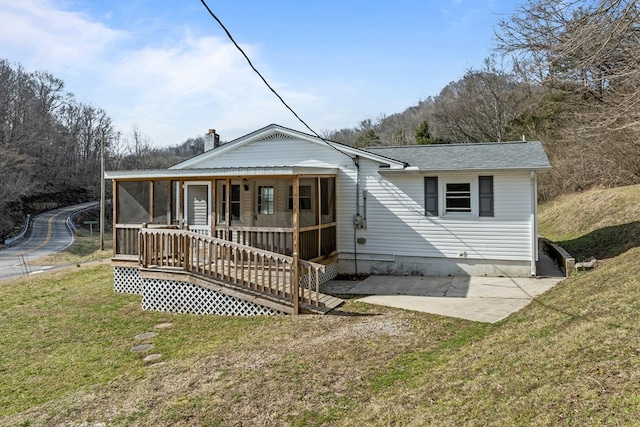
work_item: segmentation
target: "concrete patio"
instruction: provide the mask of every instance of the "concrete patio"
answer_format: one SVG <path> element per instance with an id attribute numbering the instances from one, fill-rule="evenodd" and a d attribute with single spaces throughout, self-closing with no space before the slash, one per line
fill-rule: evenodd
<path id="1" fill-rule="evenodd" d="M 356 301 L 467 319 L 473 321 L 493 323 L 501 320 L 526 306 L 536 297 L 545 292 L 565 278 L 547 257 L 541 254 L 538 268 L 539 276 L 529 278 L 450 276 L 445 277 L 427 276 L 371 276 L 361 281 L 332 281 L 324 285 L 321 291 L 329 294 L 364 295 Z"/>

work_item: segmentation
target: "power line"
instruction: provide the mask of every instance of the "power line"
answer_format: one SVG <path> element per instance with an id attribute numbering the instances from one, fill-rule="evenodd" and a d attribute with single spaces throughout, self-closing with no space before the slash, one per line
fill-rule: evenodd
<path id="1" fill-rule="evenodd" d="M 283 99 L 256 68 L 253 64 L 248 56 L 235 40 L 229 31 L 221 21 L 208 6 L 205 0 L 201 0 L 201 2 L 207 10 L 211 16 L 220 26 L 225 32 L 227 36 L 244 57 L 253 71 L 259 76 L 264 83 L 270 90 L 293 115 L 308 129 L 317 137 L 323 141 L 328 145 L 343 154 L 353 159 L 353 157 L 339 149 L 332 144 L 323 137 L 321 136 L 304 121 Z"/>
<path id="2" fill-rule="evenodd" d="M 209 7 L 205 1 L 206 0 L 200 0 L 205 7 L 209 13 L 218 23 L 225 32 L 227 36 L 244 57 L 252 69 L 262 80 L 265 84 L 271 91 L 294 116 L 304 125 L 315 135 L 319 138 L 323 139 L 292 109 L 276 91 L 267 81 L 262 75 L 255 67 L 248 56 L 244 51 L 238 44 L 225 26 L 217 16 L 213 12 Z"/>

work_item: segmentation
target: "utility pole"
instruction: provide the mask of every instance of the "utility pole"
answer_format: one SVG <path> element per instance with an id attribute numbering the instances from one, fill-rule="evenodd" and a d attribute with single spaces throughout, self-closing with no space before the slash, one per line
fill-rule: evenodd
<path id="1" fill-rule="evenodd" d="M 104 252 L 104 232 L 105 210 L 105 181 L 104 177 L 105 171 L 104 146 L 104 129 L 101 133 L 100 158 L 101 167 L 100 184 L 101 193 L 100 200 L 100 250 Z"/>

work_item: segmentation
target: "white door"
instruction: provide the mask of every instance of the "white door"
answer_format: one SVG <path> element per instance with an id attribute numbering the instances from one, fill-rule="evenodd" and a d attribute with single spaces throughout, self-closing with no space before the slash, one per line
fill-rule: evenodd
<path id="1" fill-rule="evenodd" d="M 211 234 L 210 214 L 211 208 L 210 194 L 211 194 L 210 182 L 201 181 L 203 182 L 191 182 L 185 183 L 185 219 L 189 230 L 200 234 L 209 235 Z"/>

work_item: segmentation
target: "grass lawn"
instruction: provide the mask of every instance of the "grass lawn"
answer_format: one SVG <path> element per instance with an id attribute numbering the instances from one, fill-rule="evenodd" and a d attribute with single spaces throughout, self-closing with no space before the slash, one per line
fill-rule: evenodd
<path id="1" fill-rule="evenodd" d="M 494 325 L 350 302 L 334 315 L 283 316 L 246 318 L 182 315 L 141 311 L 140 297 L 115 294 L 109 264 L 87 264 L 0 284 L 0 426 L 78 425 L 343 426 L 435 425 L 450 426 L 521 425 L 640 425 L 640 262 L 640 248 L 633 247 L 610 258 L 595 271 L 568 278 L 521 311 Z M 153 343 L 152 353 L 162 354 L 158 361 L 144 362 L 144 354 L 130 352 L 131 347 L 141 343 Z M 563 237 L 567 242 L 600 229 L 596 226 Z M 156 337 L 139 341 L 134 336 L 147 331 L 156 331 Z M 640 220 L 639 216 L 620 219 L 622 224 Z"/>
<path id="2" fill-rule="evenodd" d="M 578 194 L 561 197 L 540 207 L 539 220 L 540 234 L 558 243 L 579 261 L 585 261 L 592 257 L 599 260 L 612 258 L 640 245 L 640 184 L 616 188 L 593 190 Z"/>

